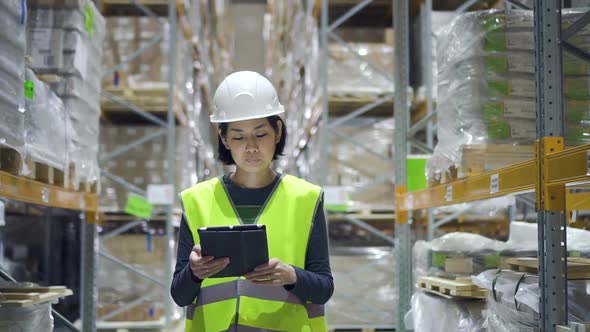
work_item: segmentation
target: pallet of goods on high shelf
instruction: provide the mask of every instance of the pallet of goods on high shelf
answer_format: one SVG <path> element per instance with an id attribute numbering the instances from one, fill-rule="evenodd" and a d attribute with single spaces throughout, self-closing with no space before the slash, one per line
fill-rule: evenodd
<path id="1" fill-rule="evenodd" d="M 147 17 L 113 16 L 106 18 L 108 38 L 104 42 L 104 56 L 102 64 L 107 80 L 104 86 L 107 95 L 103 97 L 101 101 L 102 109 L 109 115 L 128 110 L 127 106 L 117 101 L 124 101 L 151 113 L 166 113 L 168 109 L 169 83 L 169 65 L 170 49 L 168 19 L 164 17 Z M 193 54 L 190 42 L 179 31 L 176 40 L 176 48 L 171 55 L 175 57 L 174 80 L 174 107 L 179 121 L 186 123 L 187 107 L 193 102 L 194 92 L 193 67 Z M 144 50 L 137 57 L 133 57 L 138 50 Z"/>
<path id="2" fill-rule="evenodd" d="M 25 117 L 24 112 L 25 102 L 24 93 L 25 67 L 26 31 L 26 10 L 22 6 L 21 0 L 10 0 L 0 2 L 0 42 L 3 46 L 0 50 L 0 170 L 20 175 L 31 174 L 25 163 L 24 152 L 25 139 L 24 130 Z"/>
<path id="3" fill-rule="evenodd" d="M 63 101 L 51 90 L 49 85 L 41 81 L 32 70 L 26 69 L 25 96 L 25 150 L 27 161 L 30 160 L 29 169 L 33 178 L 42 182 L 63 187 L 69 187 L 69 157 L 67 145 L 68 136 L 65 109 Z"/>
<path id="4" fill-rule="evenodd" d="M 151 184 L 166 184 L 166 171 L 168 167 L 166 159 L 166 135 L 161 135 L 143 144 L 138 145 L 125 153 L 105 162 L 104 170 L 144 190 Z M 179 192 L 197 183 L 196 168 L 196 146 L 194 146 L 191 129 L 184 127 L 176 127 L 175 166 L 175 189 Z M 153 126 L 101 126 L 100 148 L 101 154 L 105 156 L 117 150 L 121 146 L 121 142 L 133 142 L 152 132 L 158 128 Z M 120 184 L 114 181 L 108 175 L 101 178 L 102 188 L 100 198 L 100 206 L 103 212 L 121 212 L 125 210 L 129 190 Z M 174 206 L 179 209 L 179 203 L 177 199 Z"/>
<path id="5" fill-rule="evenodd" d="M 54 302 L 60 299 L 73 295 L 72 291 L 63 286 L 56 286 L 44 287 L 28 283 L 5 283 L 0 283 L 0 330 L 13 331 L 51 331 L 54 327 L 54 323 L 51 309 Z"/>
<path id="6" fill-rule="evenodd" d="M 429 183 L 434 184 L 445 183 L 464 176 L 472 175 L 534 158 L 534 142 L 536 138 L 536 129 L 533 12 L 520 10 L 508 11 L 492 10 L 462 14 L 444 28 L 437 42 L 437 61 L 438 71 L 437 80 L 438 144 L 428 165 Z M 581 60 L 564 52 L 563 66 L 564 80 L 564 110 L 566 114 L 565 144 L 569 146 L 589 143 L 588 111 L 590 107 L 590 67 Z M 577 47 L 586 50 L 590 49 L 590 29 L 584 28 L 569 41 Z M 562 21 L 566 27 L 583 14 L 578 9 L 563 10 Z"/>
<path id="7" fill-rule="evenodd" d="M 32 0 L 27 2 L 28 10 L 27 44 L 28 66 L 37 74 L 50 74 L 58 77 L 49 85 L 55 94 L 62 99 L 65 109 L 70 186 L 75 189 L 88 188 L 97 184 L 99 176 L 97 157 L 98 149 L 98 131 L 100 112 L 99 97 L 100 93 L 102 46 L 106 31 L 105 21 L 93 3 L 89 0 L 48 2 L 47 0 Z"/>

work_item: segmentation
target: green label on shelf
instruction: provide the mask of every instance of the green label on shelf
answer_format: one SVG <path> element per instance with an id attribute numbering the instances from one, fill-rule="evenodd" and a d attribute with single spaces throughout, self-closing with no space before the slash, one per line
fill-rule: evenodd
<path id="1" fill-rule="evenodd" d="M 127 201 L 126 207 L 125 208 L 125 212 L 132 215 L 147 219 L 151 218 L 153 206 L 148 200 L 143 197 L 135 195 L 129 195 Z"/>
<path id="2" fill-rule="evenodd" d="M 34 82 L 30 80 L 26 80 L 24 83 L 24 93 L 26 98 L 32 101 L 34 98 L 34 92 L 35 88 L 34 86 Z"/>
<path id="3" fill-rule="evenodd" d="M 581 257 L 581 252 L 573 251 L 575 252 L 569 252 L 569 257 Z"/>
<path id="4" fill-rule="evenodd" d="M 491 72 L 499 73 L 503 73 L 507 71 L 508 67 L 508 61 L 506 57 L 496 56 L 492 56 L 494 57 L 486 57 L 485 60 L 485 65 L 487 70 Z"/>
<path id="5" fill-rule="evenodd" d="M 495 96 L 509 96 L 510 92 L 510 86 L 508 82 L 509 81 L 501 80 L 489 80 L 488 82 L 488 86 L 492 95 Z"/>
<path id="6" fill-rule="evenodd" d="M 501 260 L 500 254 L 496 253 L 497 254 L 490 254 L 486 255 L 484 259 L 485 267 L 488 268 L 496 268 L 500 266 Z"/>
<path id="7" fill-rule="evenodd" d="M 410 192 L 421 190 L 427 188 L 426 169 L 427 157 L 422 157 L 409 155 L 407 161 L 407 190 Z"/>
<path id="8" fill-rule="evenodd" d="M 495 102 L 489 101 L 491 102 L 486 102 L 483 106 L 482 114 L 482 118 L 484 121 L 488 121 L 497 120 L 503 118 L 504 114 L 504 103 L 502 102 Z"/>
<path id="9" fill-rule="evenodd" d="M 85 26 L 91 37 L 93 37 L 94 33 L 94 14 L 92 10 L 92 8 L 90 4 L 86 4 L 85 9 Z"/>
<path id="10" fill-rule="evenodd" d="M 436 267 L 444 267 L 446 262 L 447 255 L 443 253 L 440 253 L 434 252 L 432 256 L 432 265 Z"/>

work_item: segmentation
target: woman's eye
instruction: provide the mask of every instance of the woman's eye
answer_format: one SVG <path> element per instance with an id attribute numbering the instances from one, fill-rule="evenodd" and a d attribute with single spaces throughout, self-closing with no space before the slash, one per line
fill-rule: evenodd
<path id="1" fill-rule="evenodd" d="M 267 136 L 267 134 L 261 134 L 259 135 L 255 135 L 259 138 L 261 138 Z"/>
<path id="2" fill-rule="evenodd" d="M 234 137 L 233 140 L 238 141 L 243 140 L 243 137 Z"/>

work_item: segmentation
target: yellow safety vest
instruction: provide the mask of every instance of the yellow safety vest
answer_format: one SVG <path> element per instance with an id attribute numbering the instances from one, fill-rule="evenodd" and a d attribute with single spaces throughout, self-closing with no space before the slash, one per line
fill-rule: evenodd
<path id="1" fill-rule="evenodd" d="M 323 305 L 304 302 L 282 286 L 264 286 L 256 285 L 243 278 L 208 278 L 203 281 L 199 294 L 194 303 L 187 308 L 186 332 L 216 331 L 326 331 L 326 326 Z M 320 188 L 296 177 L 285 175 L 278 182 L 263 207 L 256 222 L 266 225 L 270 258 L 279 258 L 282 262 L 304 269 L 308 241 L 314 216 L 320 199 Z M 238 225 L 241 221 L 223 183 L 218 177 L 198 184 L 182 192 L 181 196 L 186 218 L 196 244 L 200 243 L 197 231 L 200 227 Z"/>

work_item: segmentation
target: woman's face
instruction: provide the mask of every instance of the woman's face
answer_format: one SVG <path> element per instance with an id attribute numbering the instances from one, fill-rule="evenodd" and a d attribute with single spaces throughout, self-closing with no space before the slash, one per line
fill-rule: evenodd
<path id="1" fill-rule="evenodd" d="M 258 172 L 270 167 L 275 151 L 276 145 L 279 141 L 282 130 L 282 123 L 278 121 L 278 134 L 272 127 L 267 119 L 263 118 L 229 123 L 226 138 L 222 137 L 223 144 L 229 149 L 238 168 L 248 172 Z"/>

